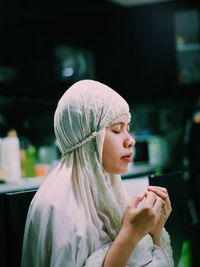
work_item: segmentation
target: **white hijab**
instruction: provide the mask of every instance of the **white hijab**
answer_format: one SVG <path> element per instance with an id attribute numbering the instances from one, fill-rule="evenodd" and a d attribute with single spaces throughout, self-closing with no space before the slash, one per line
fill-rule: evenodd
<path id="1" fill-rule="evenodd" d="M 102 152 L 105 133 L 105 128 L 121 115 L 126 114 L 130 116 L 129 107 L 126 101 L 116 92 L 107 86 L 99 82 L 91 80 L 83 80 L 76 83 L 67 90 L 58 103 L 54 118 L 54 127 L 58 146 L 63 156 L 63 163 L 68 162 L 71 158 L 72 174 L 72 182 L 77 181 L 77 191 L 86 213 L 88 219 L 92 221 L 94 216 L 103 222 L 110 237 L 113 241 L 120 227 L 121 221 L 128 198 L 128 196 L 121 182 L 121 177 L 117 175 L 113 176 L 106 175 L 102 163 Z M 95 209 L 90 206 L 94 201 Z"/>

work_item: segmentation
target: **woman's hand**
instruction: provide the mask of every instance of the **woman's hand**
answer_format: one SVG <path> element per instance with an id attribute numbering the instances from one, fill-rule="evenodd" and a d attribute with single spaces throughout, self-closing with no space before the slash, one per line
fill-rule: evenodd
<path id="1" fill-rule="evenodd" d="M 165 224 L 172 210 L 171 204 L 167 189 L 163 187 L 154 186 L 150 186 L 148 189 L 149 192 L 152 192 L 157 195 L 158 198 L 162 199 L 162 203 L 163 202 L 161 215 L 159 220 L 155 226 L 155 227 L 151 229 L 150 233 L 155 243 L 158 245 L 160 244 L 160 235 L 161 231 Z"/>
<path id="2" fill-rule="evenodd" d="M 154 193 L 155 192 L 146 191 L 138 196 L 134 197 L 126 209 L 124 215 L 122 223 L 121 231 L 126 235 L 127 239 L 131 241 L 131 238 L 134 244 L 136 243 L 147 234 L 151 232 L 154 228 L 155 229 L 158 224 L 160 220 L 161 214 L 162 212 L 163 200 Z"/>
<path id="3" fill-rule="evenodd" d="M 162 210 L 162 202 L 161 198 L 158 198 L 156 194 L 152 192 L 144 192 L 138 196 L 134 197 L 126 208 L 124 214 L 122 222 L 121 228 L 117 236 L 113 242 L 105 257 L 104 261 L 103 266 L 108 267 L 115 266 L 127 266 L 128 259 L 134 250 L 137 246 L 139 241 L 154 228 L 160 218 L 160 214 Z"/>

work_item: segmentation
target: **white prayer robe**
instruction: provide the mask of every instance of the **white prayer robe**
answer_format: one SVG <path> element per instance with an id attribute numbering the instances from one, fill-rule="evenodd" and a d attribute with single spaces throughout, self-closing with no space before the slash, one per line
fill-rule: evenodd
<path id="1" fill-rule="evenodd" d="M 29 210 L 26 223 L 24 238 L 22 260 L 22 267 L 101 267 L 106 254 L 112 242 L 105 230 L 103 224 L 99 224 L 98 218 L 96 218 L 98 222 L 96 225 L 87 222 L 87 217 L 81 204 L 77 199 L 76 190 L 70 180 L 65 179 L 66 175 L 60 176 L 58 180 L 55 172 L 65 171 L 65 167 L 60 165 L 44 181 L 32 201 Z M 161 248 L 153 244 L 152 238 L 148 235 L 142 239 L 130 258 L 127 267 L 145 266 L 154 267 L 172 267 L 173 265 L 169 236 L 163 230 L 163 247 Z"/>

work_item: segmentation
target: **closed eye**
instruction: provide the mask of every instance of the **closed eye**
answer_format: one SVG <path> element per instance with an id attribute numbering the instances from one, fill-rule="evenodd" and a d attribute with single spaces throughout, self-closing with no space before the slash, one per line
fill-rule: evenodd
<path id="1" fill-rule="evenodd" d="M 126 130 L 128 133 L 130 130 L 130 123 L 127 123 L 127 124 L 123 122 L 119 122 L 119 123 L 112 124 L 110 127 L 111 131 L 116 134 L 120 134 L 123 130 Z"/>
<path id="2" fill-rule="evenodd" d="M 118 134 L 122 131 L 116 130 L 112 130 L 113 133 Z"/>

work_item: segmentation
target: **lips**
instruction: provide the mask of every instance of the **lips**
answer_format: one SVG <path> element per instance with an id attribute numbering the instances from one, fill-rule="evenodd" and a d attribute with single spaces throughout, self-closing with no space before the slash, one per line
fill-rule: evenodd
<path id="1" fill-rule="evenodd" d="M 128 162 L 132 162 L 132 158 L 133 154 L 131 152 L 127 154 L 123 156 L 122 155 L 122 159 Z"/>

